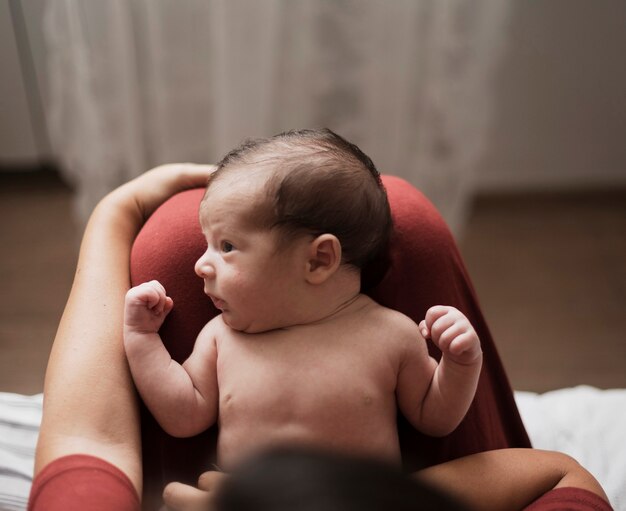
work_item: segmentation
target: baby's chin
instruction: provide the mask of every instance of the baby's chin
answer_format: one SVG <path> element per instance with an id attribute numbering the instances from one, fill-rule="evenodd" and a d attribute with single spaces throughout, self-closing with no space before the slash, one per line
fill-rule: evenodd
<path id="1" fill-rule="evenodd" d="M 223 311 L 221 315 L 225 324 L 233 330 L 248 334 L 258 334 L 288 328 L 295 325 L 285 324 L 276 320 L 269 320 L 266 318 L 241 318 L 234 315 L 229 311 Z"/>
<path id="2" fill-rule="evenodd" d="M 277 329 L 276 327 L 266 324 L 262 321 L 255 318 L 246 320 L 232 316 L 234 315 L 229 311 L 224 311 L 222 314 L 222 318 L 225 324 L 233 330 L 248 334 L 262 333 Z"/>

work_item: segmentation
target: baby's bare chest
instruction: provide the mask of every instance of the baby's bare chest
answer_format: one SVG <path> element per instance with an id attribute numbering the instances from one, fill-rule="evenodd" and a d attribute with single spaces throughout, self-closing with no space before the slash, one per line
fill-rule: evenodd
<path id="1" fill-rule="evenodd" d="M 397 359 L 391 346 L 378 345 L 379 340 L 361 336 L 338 336 L 334 338 L 283 333 L 277 336 L 261 336 L 250 339 L 235 337 L 220 343 L 218 350 L 218 379 L 220 398 L 220 415 L 222 420 L 228 420 L 228 416 L 243 414 L 270 418 L 276 421 L 304 420 L 310 415 L 319 418 L 325 414 L 337 414 L 340 410 L 353 415 L 359 413 L 368 414 L 377 409 L 392 409 L 395 405 L 395 389 L 397 374 Z"/>

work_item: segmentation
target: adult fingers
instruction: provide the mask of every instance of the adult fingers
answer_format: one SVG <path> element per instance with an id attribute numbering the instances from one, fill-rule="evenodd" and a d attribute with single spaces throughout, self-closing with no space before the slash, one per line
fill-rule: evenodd
<path id="1" fill-rule="evenodd" d="M 216 490 L 227 475 L 225 473 L 217 471 L 208 471 L 201 474 L 198 480 L 198 487 L 203 490 L 213 492 Z"/>
<path id="2" fill-rule="evenodd" d="M 167 485 L 163 492 L 163 499 L 168 509 L 172 511 L 205 511 L 208 507 L 210 499 L 210 494 L 206 491 L 187 485 L 178 482 L 174 482 Z"/>

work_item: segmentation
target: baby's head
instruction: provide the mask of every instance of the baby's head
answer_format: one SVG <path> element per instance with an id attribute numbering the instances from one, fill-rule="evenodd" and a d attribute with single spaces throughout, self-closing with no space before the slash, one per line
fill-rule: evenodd
<path id="1" fill-rule="evenodd" d="M 247 141 L 231 151 L 217 164 L 217 171 L 211 175 L 207 189 L 207 195 L 213 186 L 228 177 L 240 182 L 247 182 L 255 197 L 251 204 L 251 219 L 261 229 L 278 230 L 282 244 L 302 235 L 316 236 L 327 233 L 337 236 L 342 248 L 342 263 L 360 270 L 386 248 L 392 228 L 390 208 L 380 175 L 370 158 L 356 146 L 328 129 L 289 131 L 270 138 Z"/>
<path id="2" fill-rule="evenodd" d="M 196 264 L 196 272 L 205 282 L 205 292 L 222 312 L 224 321 L 235 330 L 258 332 L 319 320 L 310 311 L 321 314 L 336 301 L 346 300 L 359 293 L 361 269 L 385 249 L 391 230 L 390 207 L 378 173 L 370 159 L 355 146 L 328 130 L 287 132 L 268 139 L 248 141 L 226 155 L 210 177 L 200 209 L 200 222 L 207 241 L 207 250 Z"/>

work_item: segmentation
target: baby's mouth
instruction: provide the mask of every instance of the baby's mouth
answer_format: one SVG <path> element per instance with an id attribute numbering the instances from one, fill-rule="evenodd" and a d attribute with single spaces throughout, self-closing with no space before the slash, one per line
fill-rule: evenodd
<path id="1" fill-rule="evenodd" d="M 226 302 L 212 295 L 208 295 L 209 297 L 212 301 L 215 307 L 220 310 L 224 310 L 226 306 Z"/>

